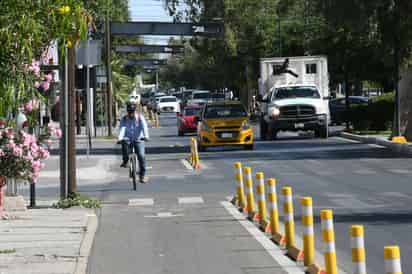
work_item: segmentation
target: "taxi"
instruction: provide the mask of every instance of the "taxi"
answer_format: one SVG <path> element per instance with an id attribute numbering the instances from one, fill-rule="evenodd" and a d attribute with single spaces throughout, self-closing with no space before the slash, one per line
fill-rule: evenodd
<path id="1" fill-rule="evenodd" d="M 214 102 L 206 104 L 201 116 L 198 118 L 199 126 L 198 124 L 197 139 L 200 152 L 209 147 L 222 146 L 242 146 L 248 150 L 253 150 L 254 146 L 254 133 L 249 121 L 249 115 L 241 103 L 232 101 L 230 102 Z"/>

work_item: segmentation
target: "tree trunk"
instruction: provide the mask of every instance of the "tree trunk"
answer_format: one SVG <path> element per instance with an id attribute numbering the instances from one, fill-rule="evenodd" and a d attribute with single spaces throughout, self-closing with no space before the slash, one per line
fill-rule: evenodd
<path id="1" fill-rule="evenodd" d="M 400 96 L 401 104 L 400 108 L 401 128 L 401 133 L 405 133 L 404 134 L 408 141 L 412 141 L 412 91 L 411 93 L 412 87 L 412 67 L 408 67 L 401 71 L 400 90 Z"/>

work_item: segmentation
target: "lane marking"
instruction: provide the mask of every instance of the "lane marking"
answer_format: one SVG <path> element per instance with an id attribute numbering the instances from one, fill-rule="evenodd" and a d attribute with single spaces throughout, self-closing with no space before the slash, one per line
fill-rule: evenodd
<path id="1" fill-rule="evenodd" d="M 204 201 L 202 197 L 178 197 L 178 203 L 181 204 L 199 204 L 204 203 Z"/>
<path id="2" fill-rule="evenodd" d="M 410 174 L 411 172 L 411 171 L 404 169 L 389 169 L 388 172 L 396 174 Z"/>
<path id="3" fill-rule="evenodd" d="M 285 272 L 292 274 L 300 274 L 304 273 L 303 269 L 299 268 L 296 263 L 286 257 L 282 251 L 261 231 L 251 222 L 245 219 L 245 218 L 231 203 L 227 202 L 221 202 L 221 204 L 250 234 L 254 237 L 256 241 L 260 243 L 267 252 L 281 267 Z"/>
<path id="4" fill-rule="evenodd" d="M 143 216 L 146 218 L 166 218 L 181 217 L 185 215 L 181 214 L 174 214 L 171 212 L 160 212 L 156 213 L 156 215 L 149 215 Z"/>
<path id="5" fill-rule="evenodd" d="M 194 170 L 192 166 L 190 164 L 186 159 L 182 159 L 180 160 L 183 165 L 187 170 L 191 170 L 192 171 Z"/>
<path id="6" fill-rule="evenodd" d="M 352 173 L 356 174 L 363 175 L 369 175 L 376 174 L 377 172 L 373 170 L 369 169 L 358 169 L 360 170 L 356 170 Z"/>
<path id="7" fill-rule="evenodd" d="M 142 198 L 140 199 L 129 199 L 129 201 L 128 205 L 131 206 L 153 206 L 154 204 L 154 199 L 150 198 Z"/>
<path id="8" fill-rule="evenodd" d="M 337 137 L 331 137 L 334 139 L 338 139 L 342 141 L 353 143 L 359 144 L 363 144 L 362 142 L 355 140 L 349 139 L 343 138 L 345 137 L 341 137 L 335 136 Z"/>
<path id="9" fill-rule="evenodd" d="M 387 148 L 385 146 L 374 144 L 368 144 L 369 147 L 376 148 Z"/>

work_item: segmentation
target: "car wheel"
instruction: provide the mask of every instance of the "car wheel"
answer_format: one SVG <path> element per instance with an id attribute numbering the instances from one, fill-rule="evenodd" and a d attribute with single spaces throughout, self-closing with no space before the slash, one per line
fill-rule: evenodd
<path id="1" fill-rule="evenodd" d="M 198 151 L 201 152 L 205 152 L 206 150 L 206 148 L 199 143 L 198 144 Z"/>
<path id="2" fill-rule="evenodd" d="M 250 150 L 250 151 L 254 150 L 254 144 L 248 144 L 250 145 L 246 145 L 244 146 L 245 150 Z"/>
<path id="3" fill-rule="evenodd" d="M 262 116 L 260 119 L 260 137 L 262 141 L 267 140 L 267 136 L 268 126 L 266 122 L 264 120 Z"/>

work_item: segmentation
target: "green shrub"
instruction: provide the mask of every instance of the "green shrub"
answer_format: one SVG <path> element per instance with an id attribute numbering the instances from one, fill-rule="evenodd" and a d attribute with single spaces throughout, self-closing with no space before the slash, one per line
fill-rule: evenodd
<path id="1" fill-rule="evenodd" d="M 394 93 L 388 93 L 381 96 L 375 97 L 370 100 L 369 104 L 362 105 L 351 108 L 348 118 L 352 125 L 354 130 L 364 130 L 383 131 L 387 130 L 391 128 L 393 122 L 394 108 Z"/>
<path id="2" fill-rule="evenodd" d="M 68 195 L 68 198 L 64 199 L 62 199 L 55 204 L 54 203 L 53 207 L 58 208 L 69 208 L 74 206 L 78 206 L 86 208 L 100 208 L 100 201 L 97 199 L 92 198 L 86 195 L 78 193 L 72 193 Z"/>

